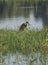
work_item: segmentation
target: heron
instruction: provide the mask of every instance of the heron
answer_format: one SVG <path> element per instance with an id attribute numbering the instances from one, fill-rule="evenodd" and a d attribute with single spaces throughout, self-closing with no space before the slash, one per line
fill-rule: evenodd
<path id="1" fill-rule="evenodd" d="M 19 29 L 20 30 L 24 30 L 27 26 L 29 24 L 27 20 L 26 22 L 21 25 Z"/>

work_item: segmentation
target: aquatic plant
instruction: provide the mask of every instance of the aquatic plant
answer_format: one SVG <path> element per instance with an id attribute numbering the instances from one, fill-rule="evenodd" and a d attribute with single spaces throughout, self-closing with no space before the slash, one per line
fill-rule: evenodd
<path id="1" fill-rule="evenodd" d="M 8 30 L 7 29 L 5 30 L 1 29 L 0 32 L 0 53 L 5 53 L 3 54 L 8 53 L 16 53 L 16 51 L 23 52 L 21 53 L 27 54 L 31 52 L 41 51 L 41 52 L 45 51 L 44 52 L 48 52 L 47 50 L 48 50 L 48 27 L 45 27 L 45 28 L 39 31 L 29 30 L 25 30 L 21 32 L 22 31 L 18 31 Z M 47 48 L 46 50 L 45 50 L 46 46 Z M 45 53 L 47 54 L 48 54 L 48 53 Z M 45 46 L 45 47 L 44 48 L 44 46 Z"/>

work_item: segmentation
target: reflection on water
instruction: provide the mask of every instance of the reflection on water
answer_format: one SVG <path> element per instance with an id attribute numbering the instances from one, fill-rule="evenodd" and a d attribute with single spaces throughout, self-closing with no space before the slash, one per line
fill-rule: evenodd
<path id="1" fill-rule="evenodd" d="M 27 55 L 27 56 L 17 52 L 16 54 L 9 54 L 5 56 L 1 55 L 0 56 L 0 64 L 3 65 L 48 65 L 48 57 L 47 56 L 45 57 L 46 56 L 39 54 L 41 53 L 34 53 Z M 35 59 L 35 60 L 34 61 L 34 59 Z"/>
<path id="2" fill-rule="evenodd" d="M 41 18 L 40 18 L 36 20 L 34 16 L 34 13 L 32 12 L 29 13 L 31 14 L 27 17 L 21 16 L 14 18 L 16 17 L 10 18 L 5 18 L 0 20 L 0 29 L 5 29 L 3 28 L 12 29 L 18 29 L 23 22 L 29 21 L 30 25 L 29 24 L 28 28 L 33 29 L 33 28 L 36 29 L 42 29 L 43 27 L 43 23 Z"/>

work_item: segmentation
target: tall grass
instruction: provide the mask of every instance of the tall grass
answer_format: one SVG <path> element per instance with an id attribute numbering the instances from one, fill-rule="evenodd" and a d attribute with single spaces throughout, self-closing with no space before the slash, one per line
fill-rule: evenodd
<path id="1" fill-rule="evenodd" d="M 0 18 L 11 17 L 18 15 L 16 14 L 20 12 L 18 11 L 21 10 L 20 8 L 22 5 L 27 6 L 29 5 L 29 7 L 32 6 L 34 11 L 34 8 L 36 8 L 35 11 L 37 9 L 38 5 L 36 5 L 40 2 L 44 2 L 45 1 L 46 2 L 48 0 L 0 0 Z M 34 5 L 35 5 L 35 6 L 34 7 Z M 24 10 L 25 10 L 25 9 L 24 8 Z"/>
<path id="2" fill-rule="evenodd" d="M 17 51 L 27 54 L 31 52 L 42 51 L 44 51 L 46 53 L 46 51 L 48 55 L 48 50 L 47 52 L 48 48 L 48 27 L 45 27 L 45 28 L 39 31 L 30 30 L 20 31 L 6 30 L 1 29 L 0 32 L 0 53 L 11 53 L 9 52 L 14 53 Z M 46 48 L 47 46 L 47 50 Z M 45 47 L 44 48 L 44 46 L 45 46 Z M 44 49 L 45 49 L 46 50 L 44 50 Z"/>
<path id="3" fill-rule="evenodd" d="M 12 1 L 16 1 L 14 2 L 18 1 L 25 2 L 25 1 L 30 2 L 39 2 L 42 0 L 5 0 L 3 1 L 9 2 Z M 46 1 L 48 0 L 43 0 L 41 1 Z M 1 2 L 4 0 L 1 0 L 0 1 Z"/>

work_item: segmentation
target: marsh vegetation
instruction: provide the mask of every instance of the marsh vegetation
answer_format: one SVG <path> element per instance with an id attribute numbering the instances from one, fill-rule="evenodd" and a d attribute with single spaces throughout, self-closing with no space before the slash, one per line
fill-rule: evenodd
<path id="1" fill-rule="evenodd" d="M 31 64 L 35 65 L 39 64 L 38 65 L 40 64 L 41 65 L 48 65 L 48 26 L 43 29 L 39 31 L 37 30 L 38 31 L 32 30 L 28 30 L 28 29 L 21 32 L 22 31 L 17 31 L 13 30 L 15 31 L 11 30 L 9 30 L 5 29 L 7 30 L 1 29 L 0 32 L 0 61 L 1 59 L 0 64 L 3 65 L 10 65 L 8 64 L 13 65 L 17 65 L 15 64 L 19 65 L 23 65 L 21 64 L 26 65 L 33 65 Z"/>
<path id="2" fill-rule="evenodd" d="M 45 25 L 48 25 L 48 1 L 44 0 L 0 0 L 0 65 L 48 65 L 48 26 Z M 30 26 L 26 28 L 22 31 L 19 31 L 18 28 L 20 28 L 21 24 L 26 23 L 24 22 L 29 21 L 30 25 Z"/>
<path id="3" fill-rule="evenodd" d="M 48 27 L 46 27 L 43 29 L 39 31 L 34 31 L 34 30 L 26 30 L 21 32 L 22 31 L 4 30 L 2 29 L 0 30 L 0 53 L 10 53 L 10 52 L 16 52 L 17 50 L 23 53 L 27 54 L 33 51 L 43 51 L 43 52 L 46 52 L 47 51 L 48 52 Z M 44 50 L 45 47 L 46 49 Z M 46 47 L 43 46 L 46 46 Z M 47 48 L 46 47 L 47 47 Z"/>

